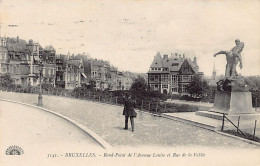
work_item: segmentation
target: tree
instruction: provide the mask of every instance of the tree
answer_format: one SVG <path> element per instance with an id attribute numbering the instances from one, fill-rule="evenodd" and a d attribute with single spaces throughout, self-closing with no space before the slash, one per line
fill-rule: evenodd
<path id="1" fill-rule="evenodd" d="M 140 95 L 146 93 L 147 89 L 148 89 L 148 85 L 145 79 L 144 78 L 144 77 L 137 76 L 139 77 L 135 79 L 132 84 L 130 90 L 135 96 L 138 95 Z"/>
<path id="2" fill-rule="evenodd" d="M 8 73 L 4 73 L 6 74 L 0 75 L 0 85 L 3 87 L 9 87 L 13 86 L 13 82 L 14 83 L 12 79 L 10 74 Z"/>
<path id="3" fill-rule="evenodd" d="M 92 79 L 89 81 L 89 85 L 86 87 L 91 90 L 95 88 L 96 86 L 96 81 Z"/>
<path id="4" fill-rule="evenodd" d="M 200 75 L 195 74 L 192 81 L 191 82 L 186 89 L 187 89 L 187 92 L 193 97 L 202 97 L 208 92 L 209 88 L 209 87 L 208 83 L 199 76 Z"/>

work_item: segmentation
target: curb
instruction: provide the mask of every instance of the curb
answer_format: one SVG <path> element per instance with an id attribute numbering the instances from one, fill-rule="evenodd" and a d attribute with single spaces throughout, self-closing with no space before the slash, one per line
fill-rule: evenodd
<path id="1" fill-rule="evenodd" d="M 213 126 L 211 126 L 203 124 L 196 122 L 195 122 L 181 118 L 169 116 L 170 115 L 164 115 L 160 117 L 166 118 L 172 120 L 173 120 L 184 123 L 198 127 L 209 130 L 221 135 L 229 137 L 245 142 L 247 142 L 247 143 L 255 145 L 260 146 L 260 142 L 259 144 L 258 142 L 247 139 L 240 137 L 225 133 L 217 130 L 217 127 Z"/>
<path id="2" fill-rule="evenodd" d="M 172 116 L 163 114 L 163 115 L 160 116 L 167 119 L 173 120 L 187 124 L 198 127 L 212 131 L 213 131 L 215 132 L 217 128 L 217 127 L 204 124 L 196 122 L 182 118 Z"/>
<path id="3" fill-rule="evenodd" d="M 238 139 L 245 142 L 259 146 L 260 146 L 260 143 L 247 139 L 237 136 L 236 136 L 229 134 L 219 131 L 215 131 L 216 133 L 229 137 L 233 138 Z"/>
<path id="4" fill-rule="evenodd" d="M 114 148 L 111 145 L 98 135 L 86 127 L 72 119 L 69 118 L 63 115 L 52 111 L 45 108 L 44 108 L 29 104 L 16 101 L 0 98 L 0 100 L 10 102 L 19 104 L 31 107 L 45 111 L 55 115 L 64 119 L 68 121 L 79 128 L 80 129 L 94 139 L 99 144 L 105 149 L 107 150 L 111 150 Z"/>

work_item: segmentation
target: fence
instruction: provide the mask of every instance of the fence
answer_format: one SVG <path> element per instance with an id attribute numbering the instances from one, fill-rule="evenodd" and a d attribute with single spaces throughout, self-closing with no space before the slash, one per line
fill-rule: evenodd
<path id="1" fill-rule="evenodd" d="M 259 125 L 257 126 L 258 122 L 259 124 L 260 116 L 258 115 L 247 115 L 241 116 L 227 115 L 223 114 L 222 122 L 221 131 L 224 132 L 234 135 L 259 142 L 260 142 L 260 130 Z"/>

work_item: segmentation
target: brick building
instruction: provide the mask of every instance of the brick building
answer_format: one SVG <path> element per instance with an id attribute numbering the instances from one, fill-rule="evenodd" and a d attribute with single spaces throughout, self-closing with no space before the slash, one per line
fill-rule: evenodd
<path id="1" fill-rule="evenodd" d="M 186 88 L 192 80 L 193 76 L 196 74 L 203 75 L 203 73 L 199 71 L 199 66 L 198 66 L 196 57 L 195 56 L 193 61 L 188 58 L 186 58 L 184 54 L 182 55 L 178 55 L 177 53 L 173 54 L 172 53 L 170 57 L 167 55 L 160 56 L 162 55 L 158 52 L 153 61 L 150 67 L 150 69 L 148 73 L 148 84 L 150 88 L 151 91 L 159 91 L 162 93 L 183 94 L 187 94 Z"/>

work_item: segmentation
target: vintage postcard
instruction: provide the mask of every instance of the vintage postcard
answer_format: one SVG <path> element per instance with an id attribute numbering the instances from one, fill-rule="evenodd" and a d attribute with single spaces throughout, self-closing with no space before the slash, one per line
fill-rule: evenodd
<path id="1" fill-rule="evenodd" d="M 0 0 L 0 161 L 1 165 L 117 165 L 140 165 L 144 166 L 171 165 L 195 166 L 202 165 L 213 165 L 260 166 L 260 6 L 260 0 L 237 1 L 233 0 L 73 0 Z"/>

